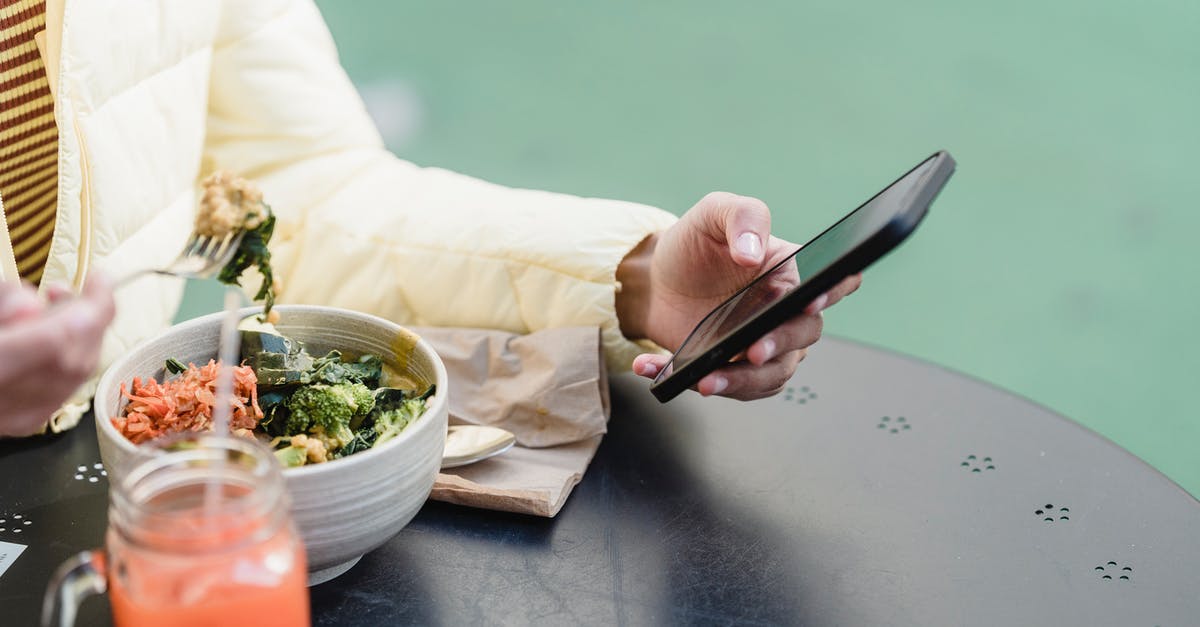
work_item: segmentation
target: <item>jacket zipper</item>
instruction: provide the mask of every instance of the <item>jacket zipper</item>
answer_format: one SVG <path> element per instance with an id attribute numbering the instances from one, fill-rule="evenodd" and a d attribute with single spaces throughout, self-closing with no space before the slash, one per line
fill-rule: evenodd
<path id="1" fill-rule="evenodd" d="M 80 236 L 78 250 L 77 265 L 73 285 L 77 291 L 81 290 L 90 267 L 91 219 L 91 207 L 90 164 L 85 139 L 79 129 L 78 116 L 72 113 L 75 135 L 79 149 L 81 175 Z"/>

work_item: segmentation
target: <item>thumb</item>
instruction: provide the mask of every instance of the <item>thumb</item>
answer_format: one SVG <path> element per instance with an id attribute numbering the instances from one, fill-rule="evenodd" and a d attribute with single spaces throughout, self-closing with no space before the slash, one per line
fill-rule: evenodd
<path id="1" fill-rule="evenodd" d="M 657 376 L 659 372 L 671 359 L 671 355 L 664 355 L 648 353 L 639 355 L 634 360 L 632 367 L 633 372 L 640 376 L 653 379 Z"/>
<path id="2" fill-rule="evenodd" d="M 734 262 L 745 267 L 758 267 L 764 260 L 764 246 L 770 237 L 771 219 L 768 206 L 759 199 L 722 192 L 715 192 L 705 197 L 701 204 L 707 209 L 704 216 L 711 235 L 718 237 L 723 236 L 729 248 L 730 255 Z"/>

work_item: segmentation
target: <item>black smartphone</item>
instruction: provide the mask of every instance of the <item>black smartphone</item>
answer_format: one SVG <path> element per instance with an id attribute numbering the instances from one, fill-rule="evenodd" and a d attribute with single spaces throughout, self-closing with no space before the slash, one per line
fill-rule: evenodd
<path id="1" fill-rule="evenodd" d="M 650 389 L 659 402 L 667 402 L 714 370 L 720 368 L 767 333 L 803 311 L 806 306 L 847 277 L 862 271 L 900 244 L 914 231 L 955 168 L 955 162 L 947 152 L 939 151 L 923 161 L 816 237 L 734 294 L 700 321 L 656 377 Z"/>

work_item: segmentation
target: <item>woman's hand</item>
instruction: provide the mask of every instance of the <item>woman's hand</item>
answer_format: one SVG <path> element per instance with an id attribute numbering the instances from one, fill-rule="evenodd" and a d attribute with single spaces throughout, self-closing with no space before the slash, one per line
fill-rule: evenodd
<path id="1" fill-rule="evenodd" d="M 623 260 L 616 274 L 623 287 L 617 298 L 617 311 L 623 333 L 629 338 L 646 338 L 674 352 L 703 317 L 750 281 L 795 251 L 795 244 L 770 236 L 770 212 L 762 200 L 716 191 L 707 195 L 667 231 L 648 237 Z M 804 312 L 759 339 L 737 361 L 702 378 L 694 388 L 703 395 L 720 395 L 747 400 L 773 395 L 782 389 L 805 354 L 805 349 L 819 339 L 822 328 L 821 311 L 858 288 L 862 275 L 850 277 L 812 303 Z M 634 360 L 633 369 L 638 374 L 652 379 L 670 358 L 662 355 L 644 354 Z M 774 279 L 782 290 L 799 282 L 793 268 L 791 273 L 781 272 Z"/>
<path id="2" fill-rule="evenodd" d="M 104 279 L 94 276 L 86 282 L 82 295 L 75 297 L 62 290 L 49 289 L 50 303 L 43 303 L 28 285 L 0 282 L 0 365 L 0 436 L 20 436 L 35 433 L 43 426 L 54 411 L 92 374 L 98 362 L 103 332 L 113 318 L 114 308 L 110 286 Z"/>

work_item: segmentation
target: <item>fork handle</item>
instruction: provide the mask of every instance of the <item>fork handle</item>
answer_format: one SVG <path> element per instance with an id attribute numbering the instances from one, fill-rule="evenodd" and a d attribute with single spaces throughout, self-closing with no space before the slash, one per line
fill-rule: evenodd
<path id="1" fill-rule="evenodd" d="M 159 269 L 150 268 L 137 270 L 124 276 L 116 281 L 113 286 L 114 290 L 122 288 L 136 279 L 148 274 L 158 274 L 168 276 L 178 276 L 173 273 L 165 270 Z"/>

